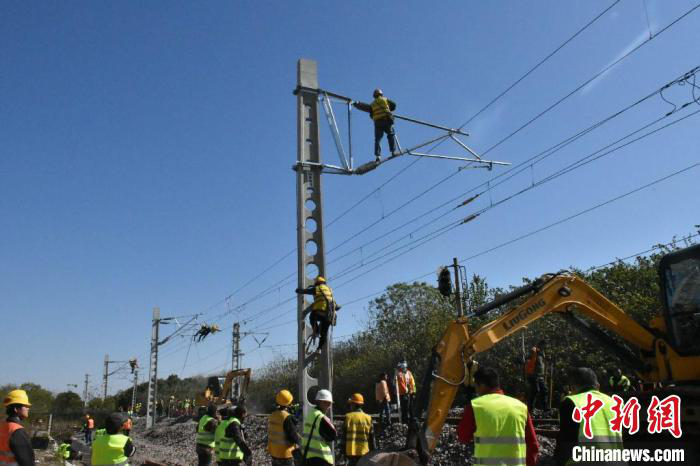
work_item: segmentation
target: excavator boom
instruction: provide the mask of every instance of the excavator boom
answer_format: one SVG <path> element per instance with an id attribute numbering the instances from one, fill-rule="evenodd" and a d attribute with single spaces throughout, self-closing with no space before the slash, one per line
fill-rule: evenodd
<path id="1" fill-rule="evenodd" d="M 648 382 L 689 381 L 700 380 L 700 356 L 681 357 L 661 335 L 640 324 L 580 278 L 569 274 L 545 275 L 532 284 L 515 291 L 475 310 L 477 314 L 482 314 L 527 295 L 523 302 L 470 335 L 466 318 L 458 318 L 449 325 L 435 349 L 435 357 L 439 362 L 433 375 L 426 420 L 423 431 L 430 451 L 434 448 L 460 385 L 464 384 L 467 372 L 466 365 L 471 357 L 490 348 L 535 321 L 549 314 L 556 313 L 563 315 L 573 322 L 588 325 L 575 314 L 580 314 L 594 321 L 601 327 L 619 336 L 638 352 L 633 353 L 617 343 L 605 333 L 595 329 L 599 337 L 608 339 L 607 344 L 616 350 L 621 357 L 636 367 L 641 378 Z"/>

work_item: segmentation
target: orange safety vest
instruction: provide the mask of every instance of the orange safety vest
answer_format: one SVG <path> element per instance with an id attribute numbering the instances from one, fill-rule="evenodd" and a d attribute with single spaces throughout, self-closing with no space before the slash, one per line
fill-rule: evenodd
<path id="1" fill-rule="evenodd" d="M 538 352 L 536 351 L 532 351 L 530 356 L 527 361 L 525 367 L 525 374 L 528 375 L 533 375 L 535 372 L 536 363 Z"/>
<path id="2" fill-rule="evenodd" d="M 94 420 L 91 418 L 87 420 L 87 428 L 89 429 L 93 429 L 94 427 Z"/>
<path id="3" fill-rule="evenodd" d="M 411 372 L 408 370 L 404 373 L 399 372 L 397 375 L 399 390 L 399 394 L 403 395 L 407 393 L 415 393 L 415 382 Z"/>
<path id="4" fill-rule="evenodd" d="M 0 424 L 0 463 L 4 466 L 16 466 L 17 464 L 15 456 L 10 447 L 10 439 L 14 432 L 20 429 L 24 429 L 22 425 L 14 422 L 1 421 Z"/>

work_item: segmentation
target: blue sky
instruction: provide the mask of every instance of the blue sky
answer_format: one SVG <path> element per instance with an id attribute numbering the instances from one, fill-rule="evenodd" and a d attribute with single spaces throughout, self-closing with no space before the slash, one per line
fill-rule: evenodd
<path id="1" fill-rule="evenodd" d="M 295 177 L 290 168 L 296 157 L 296 61 L 302 57 L 318 60 L 320 86 L 365 102 L 378 85 L 399 105 L 398 113 L 452 126 L 460 125 L 613 1 L 465 2 L 300 2 L 135 2 L 5 2 L 0 23 L 0 212 L 0 307 L 6 339 L 16 345 L 16 356 L 0 362 L 0 383 L 38 382 L 60 392 L 90 373 L 94 389 L 99 386 L 105 352 L 116 361 L 138 356 L 146 373 L 152 307 L 159 306 L 164 317 L 208 312 L 199 320 L 218 324 L 226 330 L 195 346 L 178 337 L 163 347 L 160 374 L 190 375 L 224 370 L 230 359 L 230 328 L 235 318 L 243 322 L 242 331 L 270 332 L 260 349 L 252 336 L 243 339 L 244 364 L 257 368 L 278 357 L 293 353 L 296 333 L 294 303 L 278 304 L 292 297 L 296 281 L 278 282 L 297 268 L 295 253 L 227 300 L 223 299 L 296 246 Z M 435 270 L 456 256 L 461 260 L 698 162 L 697 116 L 689 119 L 532 190 L 378 268 L 368 266 L 333 283 L 341 305 Z M 517 284 L 520 279 L 571 266 L 590 267 L 693 231 L 699 220 L 697 168 L 546 231 L 466 262 L 468 272 L 481 274 L 494 286 Z M 649 24 L 642 1 L 623 0 L 465 128 L 471 135 L 467 142 L 481 153 L 694 6 L 694 1 L 647 1 Z M 488 154 L 490 158 L 518 163 L 623 108 L 699 64 L 700 10 L 696 10 Z M 402 237 L 433 215 L 391 234 L 392 229 L 504 171 L 464 170 L 392 215 L 387 214 L 459 168 L 459 162 L 419 160 L 326 230 L 328 260 L 358 249 L 327 267 L 330 277 Z M 473 202 L 418 232 L 418 236 L 496 202 L 659 117 L 673 108 L 657 95 Z M 324 211 L 327 222 L 415 161 L 405 156 L 361 177 L 324 176 Z M 361 163 L 372 158 L 371 122 L 364 113 L 352 118 L 354 156 Z M 348 335 L 367 324 L 367 299 L 343 307 L 336 335 Z M 423 142 L 436 132 L 398 122 L 397 133 L 405 146 Z M 336 150 L 322 120 L 322 159 L 337 164 Z M 689 86 L 671 88 L 664 96 L 676 104 L 691 100 Z M 129 384 L 124 374 L 110 382 L 110 393 Z M 460 155 L 456 147 L 445 144 L 438 152 Z M 376 226 L 348 241 L 355 233 L 384 216 Z M 236 308 L 273 285 L 260 299 Z M 695 111 L 695 103 L 677 116 Z"/>

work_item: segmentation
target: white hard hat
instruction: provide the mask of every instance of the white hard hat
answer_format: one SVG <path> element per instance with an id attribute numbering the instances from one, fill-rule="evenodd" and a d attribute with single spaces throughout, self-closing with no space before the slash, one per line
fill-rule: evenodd
<path id="1" fill-rule="evenodd" d="M 322 389 L 317 392 L 315 400 L 318 401 L 324 401 L 328 402 L 333 403 L 333 399 L 332 395 L 330 391 L 326 389 Z"/>

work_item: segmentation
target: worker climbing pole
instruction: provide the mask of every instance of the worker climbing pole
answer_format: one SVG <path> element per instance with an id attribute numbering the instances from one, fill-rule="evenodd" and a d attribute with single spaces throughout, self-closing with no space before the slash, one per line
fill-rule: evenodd
<path id="1" fill-rule="evenodd" d="M 320 150 L 318 86 L 317 62 L 301 58 L 297 65 L 297 104 L 298 152 L 297 163 L 294 167 L 297 180 L 297 235 L 298 257 L 298 289 L 305 289 L 312 285 L 317 276 L 325 276 L 325 253 L 323 231 L 321 176 L 322 167 Z M 305 320 L 305 310 L 310 304 L 305 294 L 298 294 L 298 381 L 299 397 L 304 416 L 308 416 L 312 409 L 310 389 L 332 389 L 333 362 L 332 357 L 332 327 L 328 332 L 326 343 L 314 360 L 319 369 L 319 379 L 311 377 L 309 373 L 311 357 L 306 351 L 306 339 L 311 336 L 312 330 Z"/>

